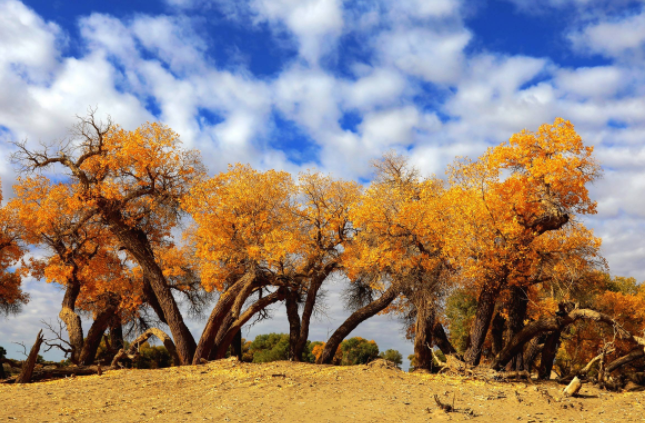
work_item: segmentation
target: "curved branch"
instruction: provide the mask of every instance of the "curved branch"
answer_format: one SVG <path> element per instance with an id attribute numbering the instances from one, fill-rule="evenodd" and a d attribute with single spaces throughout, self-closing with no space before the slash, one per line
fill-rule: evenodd
<path id="1" fill-rule="evenodd" d="M 174 365 L 177 366 L 181 364 L 180 359 L 175 346 L 169 335 L 157 328 L 150 328 L 143 333 L 132 342 L 127 350 L 122 349 L 117 353 L 112 361 L 111 366 L 114 370 L 119 368 L 118 363 L 122 358 L 136 359 L 138 356 L 138 350 L 140 345 L 145 342 L 151 337 L 154 336 L 161 340 L 171 356 Z"/>

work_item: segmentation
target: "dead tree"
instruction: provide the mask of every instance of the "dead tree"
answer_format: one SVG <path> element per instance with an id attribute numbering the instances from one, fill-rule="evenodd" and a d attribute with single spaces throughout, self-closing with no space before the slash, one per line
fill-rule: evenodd
<path id="1" fill-rule="evenodd" d="M 37 361 L 41 346 L 44 340 L 44 338 L 42 334 L 42 330 L 40 330 L 37 336 L 36 340 L 31 349 L 28 357 L 24 364 L 20 373 L 15 382 L 18 383 L 30 383 L 35 366 Z"/>

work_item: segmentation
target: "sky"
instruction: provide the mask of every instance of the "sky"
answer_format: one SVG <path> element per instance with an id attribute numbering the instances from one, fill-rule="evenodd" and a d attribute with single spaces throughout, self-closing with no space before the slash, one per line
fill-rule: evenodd
<path id="1" fill-rule="evenodd" d="M 369 161 L 392 149 L 404 153 L 423 174 L 443 176 L 446 167 L 457 155 L 475 158 L 522 129 L 534 130 L 560 116 L 571 121 L 587 145 L 593 145 L 605 176 L 591 187 L 591 196 L 598 201 L 598 214 L 583 220 L 603 241 L 602 251 L 613 274 L 645 280 L 645 73 L 645 2 L 620 0 L 281 0 L 65 0 L 0 0 L 0 177 L 5 200 L 10 198 L 17 171 L 7 161 L 12 149 L 10 141 L 27 140 L 30 145 L 62 138 L 77 116 L 94 107 L 128 130 L 148 121 L 161 121 L 177 131 L 187 147 L 200 149 L 211 174 L 224 170 L 229 163 L 248 163 L 259 169 L 283 169 L 294 173 L 313 168 L 366 183 L 371 179 Z M 10 341 L 32 343 L 42 319 L 56 319 L 63 294 L 54 286 L 30 279 L 25 283 L 32 300 L 21 314 L 0 322 L 0 343 L 15 357 L 17 349 Z M 380 316 L 358 327 L 352 334 L 376 340 L 382 350 L 395 347 L 407 357 L 413 345 L 403 337 L 400 322 Z M 348 315 L 338 297 L 343 281 L 337 281 L 329 287 L 326 316 L 313 323 L 311 339 L 324 340 Z M 274 319 L 245 330 L 244 337 L 288 329 L 283 309 L 276 309 Z M 204 322 L 190 321 L 190 328 L 198 335 Z"/>

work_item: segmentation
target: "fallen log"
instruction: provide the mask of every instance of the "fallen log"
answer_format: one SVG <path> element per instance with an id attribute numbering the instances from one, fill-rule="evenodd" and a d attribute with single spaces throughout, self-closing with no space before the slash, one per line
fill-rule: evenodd
<path id="1" fill-rule="evenodd" d="M 74 367 L 66 368 L 44 369 L 34 370 L 29 381 L 33 382 L 50 379 L 56 379 L 68 377 L 91 375 L 98 374 L 98 370 L 97 366 L 90 366 L 86 367 Z M 15 383 L 21 383 L 17 381 L 18 377 L 14 377 L 5 380 L 0 383 L 10 384 Z"/>

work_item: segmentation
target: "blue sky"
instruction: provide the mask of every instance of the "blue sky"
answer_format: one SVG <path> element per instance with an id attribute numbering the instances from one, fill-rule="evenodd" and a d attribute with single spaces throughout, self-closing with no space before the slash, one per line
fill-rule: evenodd
<path id="1" fill-rule="evenodd" d="M 642 1 L 614 0 L 282 0 L 36 1 L 0 0 L 0 140 L 26 139 L 34 143 L 62 137 L 77 115 L 94 106 L 126 128 L 134 128 L 147 120 L 161 120 L 179 133 L 187 146 L 200 149 L 211 172 L 223 170 L 229 162 L 245 162 L 262 169 L 279 168 L 294 172 L 313 167 L 364 182 L 370 179 L 369 161 L 390 149 L 406 152 L 422 173 L 440 175 L 456 155 L 474 157 L 523 128 L 533 129 L 560 116 L 572 121 L 587 144 L 593 145 L 606 176 L 591 188 L 598 203 L 599 214 L 584 220 L 604 240 L 603 251 L 613 273 L 645 280 L 645 194 L 645 9 Z M 33 300 L 22 315 L 11 318 L 0 329 L 1 344 L 13 340 L 30 342 L 42 317 L 56 317 L 61 295 L 54 287 L 32 280 L 27 285 Z M 412 346 L 401 339 L 399 323 L 380 318 L 356 330 L 359 335 L 377 340 L 382 349 L 393 347 L 409 354 Z M 334 299 L 341 282 L 331 291 L 329 317 L 316 323 L 311 338 L 324 339 L 328 330 L 338 326 L 344 313 Z M 0 179 L 7 199 L 16 176 L 7 159 L 12 149 L 4 142 L 0 146 Z M 252 329 L 251 334 L 287 328 L 279 309 L 274 320 Z M 202 323 L 191 322 L 197 333 Z"/>

